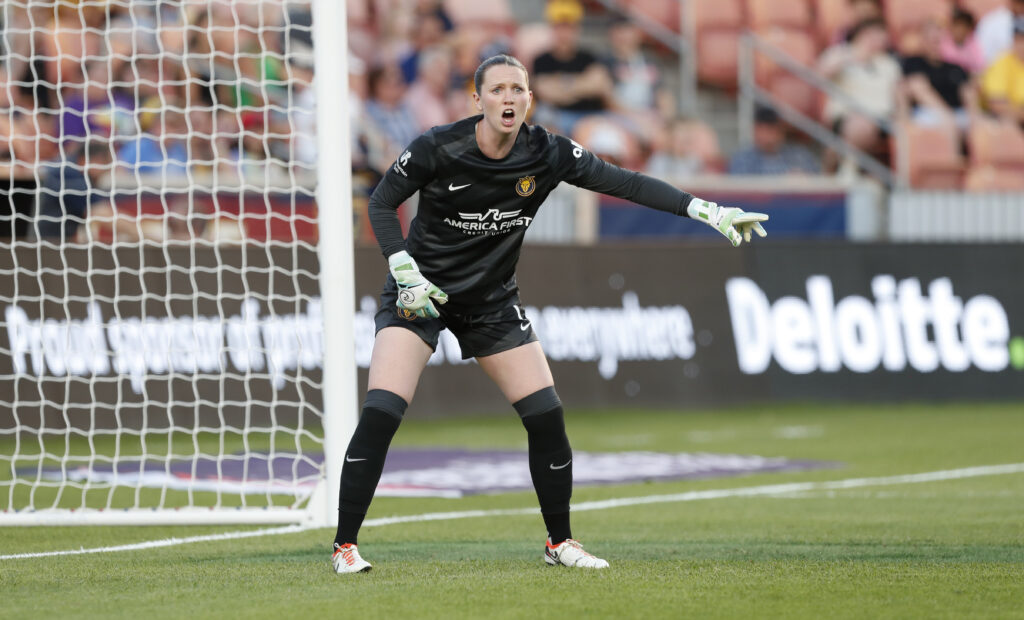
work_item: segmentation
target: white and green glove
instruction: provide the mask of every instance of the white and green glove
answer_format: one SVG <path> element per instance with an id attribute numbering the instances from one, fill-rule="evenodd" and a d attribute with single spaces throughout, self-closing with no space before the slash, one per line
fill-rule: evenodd
<path id="1" fill-rule="evenodd" d="M 751 239 L 751 231 L 755 232 L 761 237 L 766 237 L 767 233 L 760 223 L 768 220 L 768 215 L 754 212 L 745 212 L 740 208 L 724 207 L 720 206 L 716 203 L 694 198 L 687 207 L 687 213 L 690 218 L 702 221 L 718 231 L 729 239 L 734 247 L 739 246 L 745 239 L 748 243 Z"/>
<path id="2" fill-rule="evenodd" d="M 448 300 L 448 295 L 423 277 L 415 261 L 405 250 L 392 254 L 388 259 L 390 270 L 398 286 L 398 299 L 396 303 L 397 307 L 411 312 L 420 317 L 438 318 L 439 314 L 434 304 L 435 300 L 439 304 L 445 304 Z"/>

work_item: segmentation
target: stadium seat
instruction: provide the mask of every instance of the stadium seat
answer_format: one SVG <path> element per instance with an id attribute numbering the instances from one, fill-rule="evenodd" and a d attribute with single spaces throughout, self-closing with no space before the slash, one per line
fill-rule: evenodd
<path id="1" fill-rule="evenodd" d="M 962 185 L 964 166 L 959 150 L 959 144 L 955 128 L 942 126 L 936 127 L 925 126 L 913 123 L 905 123 L 898 126 L 899 138 L 905 142 L 901 148 L 896 149 L 900 166 L 907 171 L 911 187 L 923 189 L 959 189 Z"/>
<path id="2" fill-rule="evenodd" d="M 680 0 L 628 0 L 621 3 L 622 7 L 629 12 L 639 14 L 675 32 L 680 32 Z"/>
<path id="3" fill-rule="evenodd" d="M 705 83 L 732 90 L 737 89 L 737 80 L 740 34 L 739 28 L 733 29 L 728 28 L 708 31 L 701 31 L 697 37 L 697 72 L 699 80 Z"/>
<path id="4" fill-rule="evenodd" d="M 967 138 L 969 155 L 972 166 L 991 166 L 1001 170 L 1015 171 L 1024 178 L 1024 131 L 1014 123 L 1006 123 L 993 120 L 974 121 L 968 131 Z"/>
<path id="5" fill-rule="evenodd" d="M 746 0 L 747 24 L 752 30 L 761 30 L 773 27 L 798 28 L 808 28 L 811 24 L 811 14 L 808 0 L 788 0 L 781 2 L 777 0 Z"/>
<path id="6" fill-rule="evenodd" d="M 612 118 L 601 115 L 593 115 L 584 118 L 575 125 L 571 138 L 583 145 L 594 153 L 617 164 L 630 168 L 639 166 L 640 147 L 635 137 L 619 123 Z"/>
<path id="7" fill-rule="evenodd" d="M 776 27 L 763 31 L 756 32 L 758 36 L 766 43 L 778 48 L 803 66 L 813 67 L 818 55 L 818 48 L 814 37 L 809 30 L 803 29 L 780 28 Z M 780 66 L 764 54 L 756 54 L 755 70 L 756 80 L 763 85 L 770 85 L 774 77 L 781 72 L 786 73 Z"/>
<path id="8" fill-rule="evenodd" d="M 1009 0 L 960 0 L 960 6 L 974 15 L 975 19 L 979 20 L 987 13 L 998 8 L 1009 6 Z"/>
<path id="9" fill-rule="evenodd" d="M 692 27 L 698 34 L 705 30 L 725 28 L 730 29 L 740 29 L 744 24 L 743 8 L 740 0 L 691 0 L 691 5 L 687 14 L 688 22 L 688 28 Z"/>
<path id="10" fill-rule="evenodd" d="M 552 31 L 549 24 L 542 22 L 519 25 L 513 38 L 512 45 L 513 54 L 528 68 L 532 67 L 535 58 L 552 46 Z"/>
<path id="11" fill-rule="evenodd" d="M 1019 192 L 1024 191 L 1024 175 L 1020 171 L 1006 170 L 987 165 L 969 167 L 964 184 L 964 190 L 974 192 Z"/>
<path id="12" fill-rule="evenodd" d="M 849 0 L 815 0 L 815 27 L 818 39 L 822 46 L 827 46 L 833 43 L 837 35 L 841 30 L 849 25 L 852 19 L 852 14 L 849 7 Z"/>
<path id="13" fill-rule="evenodd" d="M 453 22 L 459 26 L 470 24 L 497 24 L 506 25 L 516 23 L 509 6 L 507 0 L 489 0 L 485 2 L 478 0 L 444 0 L 443 5 L 445 10 Z"/>
<path id="14" fill-rule="evenodd" d="M 889 0 L 884 3 L 885 18 L 894 42 L 899 43 L 906 34 L 917 29 L 924 21 L 933 20 L 943 24 L 947 23 L 951 14 L 952 6 L 951 0 Z"/>
<path id="15" fill-rule="evenodd" d="M 813 86 L 793 75 L 786 73 L 779 73 L 773 77 L 768 89 L 773 95 L 782 101 L 813 120 L 817 120 L 821 117 L 822 98 L 818 90 Z"/>

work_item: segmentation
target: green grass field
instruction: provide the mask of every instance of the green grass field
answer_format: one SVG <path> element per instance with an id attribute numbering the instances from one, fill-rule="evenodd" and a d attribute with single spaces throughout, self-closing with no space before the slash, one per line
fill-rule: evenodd
<path id="1" fill-rule="evenodd" d="M 0 618 L 94 617 L 412 617 L 535 617 L 1024 618 L 1024 472 L 928 482 L 662 503 L 579 512 L 574 519 L 574 534 L 613 565 L 609 570 L 593 572 L 547 567 L 542 560 L 543 529 L 538 515 L 498 516 L 368 527 L 360 534 L 361 552 L 375 565 L 372 573 L 339 577 L 331 572 L 328 559 L 333 530 L 315 530 L 240 540 L 179 545 L 147 550 L 0 561 Z M 572 411 L 566 416 L 574 448 L 591 451 L 641 450 L 722 452 L 839 461 L 842 468 L 679 482 L 577 488 L 574 502 L 799 482 L 886 476 L 1024 462 L 1024 403 L 993 405 L 959 405 L 754 407 L 710 412 Z M 254 528 L 218 527 L 0 528 L 0 555 L 95 547 Z M 525 448 L 525 435 L 512 414 L 505 418 L 406 420 L 394 445 L 482 448 Z M 368 518 L 442 511 L 534 507 L 532 492 L 457 499 L 377 499 Z"/>

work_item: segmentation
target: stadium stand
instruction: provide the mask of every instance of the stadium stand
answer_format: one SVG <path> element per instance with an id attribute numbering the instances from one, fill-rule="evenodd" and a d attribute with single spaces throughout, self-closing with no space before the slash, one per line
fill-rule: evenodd
<path id="1" fill-rule="evenodd" d="M 911 123 L 904 123 L 899 126 L 900 138 L 905 141 L 904 147 L 896 149 L 899 159 L 905 156 L 905 160 L 901 165 L 905 165 L 911 187 L 921 189 L 933 189 L 956 190 L 961 188 L 965 167 L 955 129 L 951 127 L 929 127 Z"/>

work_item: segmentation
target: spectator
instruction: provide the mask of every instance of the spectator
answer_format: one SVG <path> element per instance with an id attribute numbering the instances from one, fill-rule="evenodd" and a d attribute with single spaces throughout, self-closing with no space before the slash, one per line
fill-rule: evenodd
<path id="1" fill-rule="evenodd" d="M 143 131 L 136 139 L 126 144 L 117 151 L 118 164 L 132 173 L 144 175 L 185 176 L 188 170 L 189 156 L 186 140 L 188 136 L 188 125 L 183 112 L 173 106 L 165 108 L 159 99 L 147 100 L 140 109 L 139 124 Z"/>
<path id="2" fill-rule="evenodd" d="M 66 159 L 42 165 L 41 186 L 37 214 L 37 236 L 46 239 L 74 239 L 80 231 L 80 227 L 92 211 L 104 203 L 109 205 L 110 193 L 99 188 L 100 178 L 109 173 L 111 159 L 109 141 L 91 139 L 86 142 L 71 144 Z"/>
<path id="3" fill-rule="evenodd" d="M 869 19 L 856 25 L 850 32 L 849 41 L 827 48 L 819 60 L 818 69 L 825 77 L 833 81 L 845 95 L 871 116 L 866 116 L 849 106 L 843 99 L 829 98 L 823 115 L 842 138 L 862 150 L 874 153 L 884 147 L 884 133 L 872 118 L 890 119 L 894 116 L 901 77 L 900 65 L 887 53 L 888 39 L 885 22 L 879 19 Z"/>
<path id="4" fill-rule="evenodd" d="M 927 125 L 954 124 L 962 130 L 966 129 L 972 116 L 978 112 L 977 97 L 971 87 L 970 77 L 965 69 L 959 65 L 942 60 L 942 48 L 943 32 L 941 27 L 933 21 L 927 21 L 920 27 L 921 43 L 921 55 L 906 58 L 903 63 L 906 87 L 912 107 L 913 121 Z"/>
<path id="5" fill-rule="evenodd" d="M 714 169 L 715 162 L 707 161 L 707 148 L 701 145 L 700 124 L 685 118 L 676 118 L 669 126 L 666 139 L 656 141 L 655 151 L 648 160 L 646 171 L 648 175 L 667 180 L 682 180 Z"/>
<path id="6" fill-rule="evenodd" d="M 448 97 L 452 79 L 452 55 L 446 48 L 438 46 L 423 51 L 419 56 L 419 66 L 418 77 L 408 90 L 406 98 L 414 113 L 417 123 L 422 130 L 435 126 L 447 124 L 451 121 L 448 111 Z"/>
<path id="7" fill-rule="evenodd" d="M 973 14 L 961 8 L 956 8 L 953 12 L 948 33 L 944 33 L 941 45 L 942 60 L 962 66 L 970 75 L 982 72 L 985 67 L 984 54 L 980 44 L 974 34 L 975 26 L 975 20 Z"/>
<path id="8" fill-rule="evenodd" d="M 552 0 L 546 7 L 546 17 L 552 26 L 553 44 L 552 49 L 536 57 L 532 73 L 533 89 L 538 101 L 536 119 L 537 123 L 550 125 L 561 133 L 570 134 L 578 121 L 585 116 L 601 112 L 611 107 L 613 83 L 606 67 L 592 54 L 579 48 L 580 22 L 583 16 L 583 7 L 575 0 Z"/>
<path id="9" fill-rule="evenodd" d="M 1024 16 L 1024 0 L 1010 0 L 1010 7 L 1002 6 L 988 12 L 979 22 L 975 35 L 981 46 L 984 57 L 985 66 L 988 67 L 1010 49 L 1013 43 L 1014 19 Z"/>
<path id="10" fill-rule="evenodd" d="M 614 83 L 615 98 L 625 111 L 642 114 L 656 113 L 663 119 L 669 119 L 674 115 L 675 105 L 674 99 L 670 91 L 664 87 L 658 67 L 646 59 L 642 47 L 642 31 L 626 16 L 619 14 L 613 18 L 608 34 L 612 52 L 605 60 Z"/>
<path id="11" fill-rule="evenodd" d="M 68 89 L 61 114 L 62 142 L 80 141 L 88 136 L 99 136 L 116 139 L 129 139 L 135 135 L 135 101 L 134 97 L 114 89 L 111 84 L 108 66 L 103 60 L 89 62 L 84 69 L 89 83 L 79 92 Z"/>
<path id="12" fill-rule="evenodd" d="M 392 160 L 422 132 L 411 106 L 406 98 L 406 86 L 400 70 L 394 64 L 371 69 L 368 78 L 369 99 L 365 105 L 365 112 L 376 128 L 391 144 L 387 150 Z"/>
<path id="13" fill-rule="evenodd" d="M 1014 22 L 1014 36 L 1011 49 L 1003 54 L 985 73 L 982 78 L 982 94 L 990 110 L 1000 118 L 1024 124 L 1024 17 L 1018 17 Z"/>
<path id="14" fill-rule="evenodd" d="M 761 108 L 756 111 L 752 145 L 735 153 L 729 163 L 729 174 L 757 175 L 816 174 L 822 172 L 817 158 L 805 147 L 787 142 L 786 130 L 776 112 L 769 108 Z"/>
<path id="15" fill-rule="evenodd" d="M 415 21 L 416 25 L 411 32 L 412 42 L 412 49 L 404 55 L 399 64 L 404 79 L 407 84 L 413 84 L 422 74 L 420 70 L 420 56 L 426 50 L 443 43 L 446 32 L 445 25 L 441 15 L 435 10 L 417 12 Z"/>

